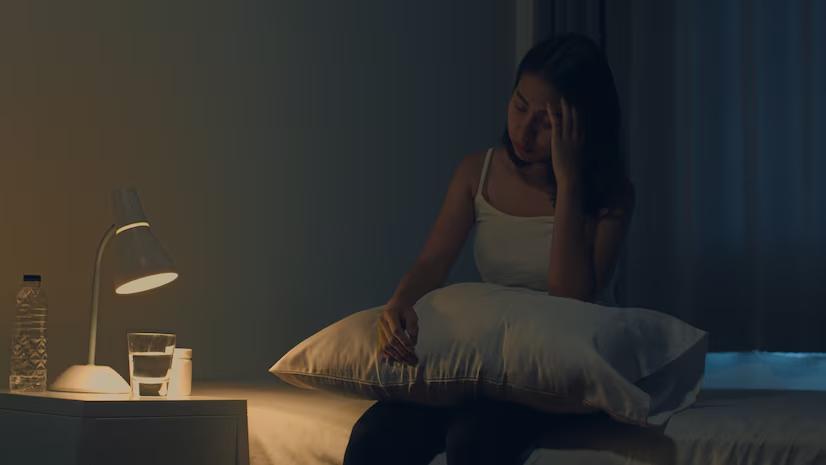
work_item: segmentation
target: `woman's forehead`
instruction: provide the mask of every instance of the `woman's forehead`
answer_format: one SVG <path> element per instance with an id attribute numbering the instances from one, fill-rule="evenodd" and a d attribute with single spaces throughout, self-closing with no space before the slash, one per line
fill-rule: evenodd
<path id="1" fill-rule="evenodd" d="M 560 101 L 560 96 L 554 87 L 544 79 L 532 73 L 525 73 L 521 76 L 515 91 L 518 95 L 526 100 L 532 106 L 544 107 L 545 103 L 550 103 L 552 107 L 558 106 Z"/>

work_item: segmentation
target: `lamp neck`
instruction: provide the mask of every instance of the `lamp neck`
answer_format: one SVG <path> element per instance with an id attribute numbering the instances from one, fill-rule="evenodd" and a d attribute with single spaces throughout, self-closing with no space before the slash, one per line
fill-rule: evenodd
<path id="1" fill-rule="evenodd" d="M 100 270 L 104 249 L 111 238 L 115 235 L 116 225 L 112 224 L 104 234 L 98 247 L 95 265 L 93 273 L 92 306 L 90 325 L 89 351 L 88 362 L 89 365 L 95 365 L 95 359 L 98 311 L 100 288 Z"/>

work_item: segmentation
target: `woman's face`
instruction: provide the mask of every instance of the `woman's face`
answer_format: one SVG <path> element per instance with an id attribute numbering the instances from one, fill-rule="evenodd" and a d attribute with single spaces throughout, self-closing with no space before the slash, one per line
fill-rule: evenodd
<path id="1" fill-rule="evenodd" d="M 551 138 L 551 126 L 546 109 L 546 103 L 550 104 L 551 110 L 560 118 L 560 96 L 552 85 L 533 73 L 523 73 L 511 97 L 508 107 L 507 127 L 509 136 L 512 142 L 516 156 L 527 162 L 550 162 Z"/>

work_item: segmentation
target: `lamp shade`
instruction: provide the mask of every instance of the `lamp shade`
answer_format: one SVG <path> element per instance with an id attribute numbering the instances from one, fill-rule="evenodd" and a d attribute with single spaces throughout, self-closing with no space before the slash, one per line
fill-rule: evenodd
<path id="1" fill-rule="evenodd" d="M 118 263 L 114 278 L 115 293 L 120 294 L 128 294 L 145 291 L 168 283 L 176 279 L 178 275 L 171 259 L 152 232 L 150 224 L 144 213 L 137 191 L 133 188 L 122 188 L 114 191 L 113 195 L 116 232 L 117 239 L 115 245 Z"/>

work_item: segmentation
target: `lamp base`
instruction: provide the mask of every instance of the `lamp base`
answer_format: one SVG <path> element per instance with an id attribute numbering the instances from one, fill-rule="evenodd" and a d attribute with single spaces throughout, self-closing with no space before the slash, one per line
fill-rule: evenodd
<path id="1" fill-rule="evenodd" d="M 85 393 L 116 394 L 126 394 L 131 392 L 129 384 L 114 370 L 110 366 L 92 365 L 73 365 L 61 374 L 51 385 L 49 389 L 53 391 Z"/>

